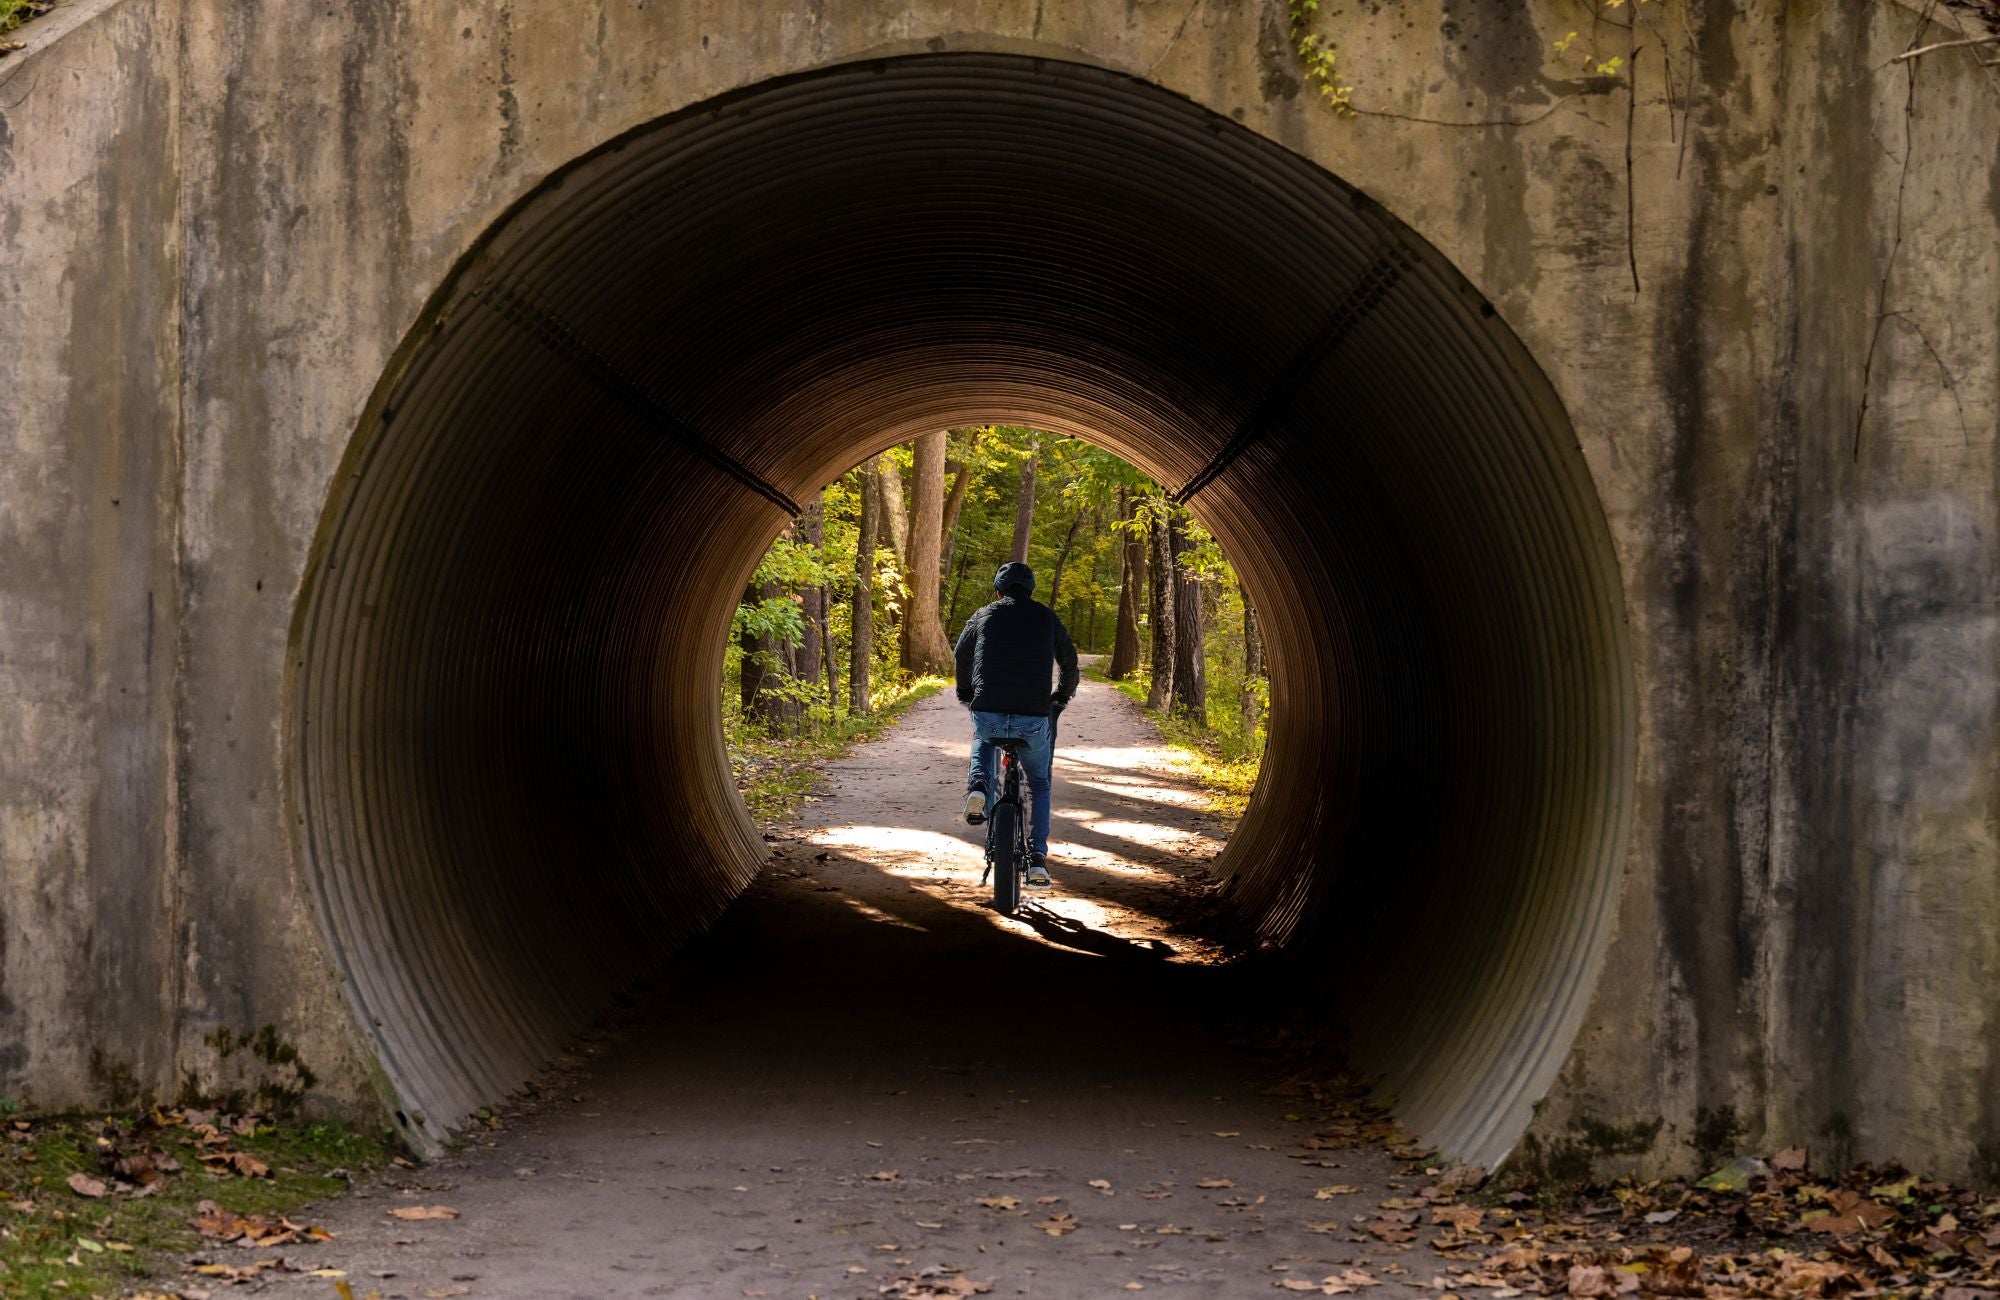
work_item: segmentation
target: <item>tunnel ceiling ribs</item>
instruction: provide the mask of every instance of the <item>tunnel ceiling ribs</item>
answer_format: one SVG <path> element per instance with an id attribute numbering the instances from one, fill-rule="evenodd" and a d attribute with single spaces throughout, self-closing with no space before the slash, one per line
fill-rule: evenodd
<path id="1" fill-rule="evenodd" d="M 1274 705 L 1263 781 L 1223 860 L 1232 901 L 1282 950 L 1408 1123 L 1449 1152 L 1489 1166 L 1515 1140 L 1567 1054 L 1609 930 L 1631 781 L 1632 704 L 1616 567 L 1597 500 L 1558 399 L 1517 338 L 1438 252 L 1363 195 L 1272 141 L 1136 78 L 1047 60 L 947 53 L 845 65 L 745 89 L 622 136 L 557 175 L 484 236 L 399 351 L 326 508 L 300 612 L 292 737 L 301 862 L 358 1017 L 418 1140 L 516 1087 L 629 982 L 726 907 L 765 860 L 721 744 L 719 678 L 736 599 L 795 503 L 867 454 L 926 430 L 1002 420 L 1086 436 L 1180 488 L 1238 566 L 1267 638 Z"/>
<path id="2" fill-rule="evenodd" d="M 494 283 L 479 295 L 509 323 L 517 326 L 550 351 L 569 363 L 654 429 L 672 437 L 735 480 L 783 510 L 788 517 L 800 514 L 802 507 L 785 492 L 719 448 L 648 395 L 639 385 L 625 376 L 573 327 L 536 303 L 519 288 Z"/>
<path id="3" fill-rule="evenodd" d="M 1220 475 L 1290 406 L 1308 379 L 1333 355 L 1340 345 L 1397 284 L 1408 258 L 1400 253 L 1379 257 L 1343 296 L 1320 332 L 1303 350 L 1272 389 L 1262 404 L 1245 420 L 1230 439 L 1192 479 L 1170 495 L 1175 502 L 1184 504 Z"/>

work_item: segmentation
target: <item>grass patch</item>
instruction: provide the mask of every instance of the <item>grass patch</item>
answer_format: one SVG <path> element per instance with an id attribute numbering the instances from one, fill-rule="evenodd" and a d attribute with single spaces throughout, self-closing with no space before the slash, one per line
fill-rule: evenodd
<path id="1" fill-rule="evenodd" d="M 726 737 L 735 781 L 753 817 L 761 826 L 790 821 L 821 781 L 825 764 L 846 754 L 853 746 L 876 738 L 918 702 L 938 693 L 948 684 L 942 677 L 920 677 L 896 683 L 874 701 L 874 711 L 867 715 L 846 715 L 803 728 L 798 734 L 769 734 L 747 727 L 732 727 Z"/>
<path id="2" fill-rule="evenodd" d="M 4 38 L 30 20 L 52 8 L 56 0 L 0 0 L 0 38 Z"/>
<path id="3" fill-rule="evenodd" d="M 1252 753 L 1231 754 L 1223 738 L 1163 711 L 1144 708 L 1148 690 L 1146 679 L 1135 675 L 1119 682 L 1106 678 L 1098 665 L 1084 668 L 1084 675 L 1095 681 L 1103 682 L 1140 705 L 1145 716 L 1156 726 L 1165 744 L 1186 759 L 1190 771 L 1205 792 L 1210 812 L 1235 820 L 1242 818 L 1256 787 L 1261 759 Z"/>
<path id="4" fill-rule="evenodd" d="M 335 1124 L 256 1121 L 156 1109 L 135 1117 L 61 1116 L 5 1120 L 0 1153 L 0 1294 L 15 1300 L 114 1295 L 146 1286 L 171 1291 L 192 1280 L 182 1269 L 181 1255 L 213 1252 L 218 1262 L 241 1264 L 276 1255 L 303 1257 L 312 1245 L 285 1245 L 248 1252 L 203 1236 L 189 1223 L 204 1200 L 239 1215 L 279 1216 L 348 1190 L 348 1178 L 387 1163 L 390 1154 L 382 1144 Z M 104 1187 L 101 1196 L 83 1196 L 69 1184 L 75 1174 Z M 202 1156 L 224 1156 L 228 1172 L 218 1172 Z M 204 1288 L 226 1284 L 227 1278 L 199 1278 Z M 238 1167 L 268 1169 L 265 1176 L 244 1176 Z"/>

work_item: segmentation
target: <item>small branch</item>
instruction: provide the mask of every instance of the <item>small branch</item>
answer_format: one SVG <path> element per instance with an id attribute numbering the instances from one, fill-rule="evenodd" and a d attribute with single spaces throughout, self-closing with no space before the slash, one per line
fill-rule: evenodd
<path id="1" fill-rule="evenodd" d="M 1940 354 L 1921 325 L 1911 318 L 1906 308 L 1885 313 L 1883 320 L 1895 319 L 1915 332 L 1938 369 L 1946 390 L 1953 400 L 1961 427 L 1962 439 L 1968 449 L 1971 445 L 1969 426 L 1956 381 Z"/>
<path id="2" fill-rule="evenodd" d="M 1625 164 L 1627 188 L 1627 234 L 1628 262 L 1635 296 L 1640 294 L 1641 288 L 1636 259 L 1635 232 L 1636 214 L 1634 174 L 1634 128 L 1637 102 L 1636 61 L 1641 48 L 1635 45 L 1629 53 L 1627 65 L 1628 87 L 1628 107 L 1625 149 Z"/>
<path id="3" fill-rule="evenodd" d="M 1866 416 L 1870 403 L 1873 367 L 1884 325 L 1891 316 L 1886 306 L 1887 295 L 1902 242 L 1905 199 L 1914 144 L 1914 129 L 1918 64 L 1912 63 L 1906 67 L 1905 138 L 1898 183 L 1890 248 L 1878 286 L 1875 317 L 1862 374 L 1862 388 L 1853 437 L 1852 459 L 1858 462 Z M 1911 39 L 1910 48 L 1914 49 L 1931 22 L 1939 0 L 1931 0 Z"/>
<path id="4" fill-rule="evenodd" d="M 1889 60 L 1883 67 L 1911 60 L 1936 51 L 1947 49 L 2000 44 L 2000 34 L 1941 42 L 1905 51 Z"/>

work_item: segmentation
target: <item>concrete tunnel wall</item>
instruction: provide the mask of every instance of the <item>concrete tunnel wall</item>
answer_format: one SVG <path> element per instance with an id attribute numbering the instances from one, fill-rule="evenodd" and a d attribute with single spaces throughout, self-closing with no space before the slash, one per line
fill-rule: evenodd
<path id="1" fill-rule="evenodd" d="M 561 366 L 519 321 L 612 327 L 643 320 L 638 288 L 721 314 L 659 323 L 680 348 L 618 354 L 668 409 L 795 495 L 908 430 L 1003 411 L 1094 434 L 1174 482 L 1195 472 L 1340 302 L 1368 239 L 1410 254 L 1396 287 L 1197 503 L 1284 626 L 1277 751 L 1317 779 L 1266 797 L 1231 849 L 1241 897 L 1308 956 L 1345 915 L 1373 944 L 1320 967 L 1410 1116 L 1474 1155 L 1504 1147 L 1529 1114 L 1520 1161 L 1684 1169 L 1723 1147 L 1809 1141 L 1823 1159 L 1899 1157 L 1944 1173 L 2000 1176 L 2000 882 L 1992 833 L 1996 338 L 2000 340 L 2000 114 L 1975 61 L 1931 56 L 1894 155 L 1876 137 L 1904 114 L 1903 68 L 1880 70 L 1922 21 L 1904 8 L 1747 16 L 1691 4 L 1673 57 L 1699 91 L 1668 104 L 1640 59 L 1627 249 L 1625 86 L 1552 61 L 1561 5 L 1341 14 L 1337 37 L 1363 116 L 1336 120 L 1301 91 L 1278 4 L 603 4 L 582 12 L 376 8 L 330 14 L 218 0 L 79 0 L 33 26 L 0 73 L 0 375 L 9 395 L 0 468 L 0 1091 L 52 1106 L 232 1081 L 207 1036 L 272 1023 L 316 1069 L 315 1104 L 353 1112 L 378 1095 L 450 1111 L 509 1083 L 635 961 L 720 904 L 755 852 L 716 767 L 707 636 L 780 512 L 717 478 Z M 940 53 L 1047 57 L 1021 112 L 1082 97 L 1041 139 L 1146 138 L 1094 170 L 1033 153 L 1072 197 L 1052 227 L 1082 239 L 1115 200 L 1172 216 L 1100 245 L 1040 241 L 1004 207 L 920 224 L 864 193 L 812 220 L 886 219 L 904 244 L 806 246 L 803 265 L 883 266 L 963 227 L 1067 269 L 1080 290 L 1053 303 L 1062 365 L 1026 329 L 983 333 L 895 277 L 857 283 L 854 310 L 746 333 L 759 305 L 803 292 L 767 264 L 740 298 L 701 297 L 703 262 L 649 278 L 582 258 L 593 247 L 660 258 L 690 239 L 727 267 L 774 213 L 727 186 L 721 238 L 663 193 L 656 242 L 581 239 L 582 192 L 630 164 L 605 153 L 539 194 L 549 175 L 621 136 L 706 158 L 711 183 L 758 158 L 835 189 L 837 151 L 795 162 L 749 108 L 856 77 L 853 62 Z M 522 863 L 524 844 L 567 853 L 631 927 L 585 950 L 569 938 L 594 912 L 545 895 L 533 958 L 507 951 L 529 914 L 448 886 L 481 861 Z M 713 511 L 689 569 L 730 578 L 709 609 L 666 601 L 645 559 L 689 530 L 638 489 L 652 473 Z M 951 268 L 990 323 L 1049 306 L 1053 282 L 973 262 Z M 636 873 L 684 803 L 719 871 Z M 1615 826 L 1621 752 L 1631 757 L 1630 822 L 1615 898 L 1586 828 Z M 1119 299 L 1099 272 L 1172 260 L 1179 301 Z M 1631 656 L 1631 743 L 1620 751 L 1614 633 L 1589 621 L 1622 606 Z M 523 290 L 510 327 L 483 297 L 499 267 Z M 759 364 L 786 381 L 755 390 L 732 377 Z M 587 844 L 546 839 L 582 810 Z M 905 351 L 839 350 L 837 332 Z M 468 997 L 484 968 L 504 997 Z"/>

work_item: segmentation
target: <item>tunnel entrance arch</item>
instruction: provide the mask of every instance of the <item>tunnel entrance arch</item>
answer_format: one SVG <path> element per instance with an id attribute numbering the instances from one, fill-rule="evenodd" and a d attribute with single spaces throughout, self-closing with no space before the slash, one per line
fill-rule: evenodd
<path id="1" fill-rule="evenodd" d="M 1006 420 L 1089 438 L 1180 490 L 1237 563 L 1268 636 L 1275 710 L 1260 793 L 1223 859 L 1234 899 L 1312 982 L 1351 995 L 1330 1008 L 1407 1122 L 1452 1153 L 1490 1165 L 1518 1136 L 1569 1050 L 1607 937 L 1632 779 L 1632 701 L 1615 558 L 1587 471 L 1549 381 L 1488 303 L 1432 248 L 1359 191 L 1271 141 L 1145 82 L 1087 66 L 995 54 L 871 60 L 764 84 L 655 122 L 580 159 L 516 206 L 464 259 L 400 349 L 372 399 L 325 510 L 294 627 L 293 788 L 302 860 L 320 919 L 402 1122 L 419 1141 L 521 1083 L 623 984 L 716 916 L 757 871 L 764 849 L 731 784 L 716 713 L 722 630 L 752 565 L 802 496 L 866 454 L 936 427 Z"/>

